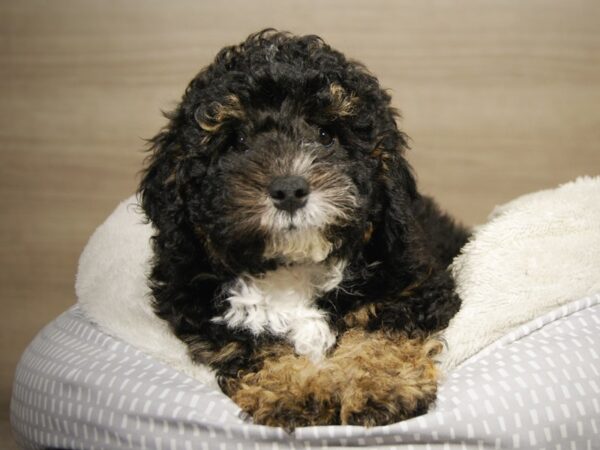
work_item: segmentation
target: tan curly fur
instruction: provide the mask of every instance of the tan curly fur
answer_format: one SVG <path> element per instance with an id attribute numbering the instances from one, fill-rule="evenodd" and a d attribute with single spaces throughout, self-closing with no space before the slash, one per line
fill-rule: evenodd
<path id="1" fill-rule="evenodd" d="M 425 412 L 426 408 L 434 401 L 439 374 L 434 359 L 441 349 L 441 344 L 436 338 L 418 339 L 407 339 L 402 334 L 379 331 L 370 333 L 362 330 L 353 329 L 341 336 L 338 345 L 329 357 L 319 363 L 314 363 L 308 358 L 295 355 L 289 346 L 279 345 L 266 349 L 264 364 L 261 370 L 243 374 L 229 385 L 229 394 L 235 402 L 259 424 L 292 428 L 300 426 L 331 424 L 341 424 L 371 426 L 392 423 L 414 416 L 416 411 Z"/>
<path id="2" fill-rule="evenodd" d="M 222 103 L 214 102 L 210 105 L 212 110 L 203 120 L 199 120 L 199 124 L 202 129 L 210 133 L 213 133 L 219 130 L 224 122 L 229 119 L 234 118 L 240 119 L 244 118 L 244 110 L 238 97 L 234 95 L 228 95 Z"/>
<path id="3" fill-rule="evenodd" d="M 352 94 L 348 94 L 340 84 L 333 83 L 330 87 L 331 101 L 327 113 L 333 117 L 345 117 L 355 115 L 358 100 L 356 96 Z"/>

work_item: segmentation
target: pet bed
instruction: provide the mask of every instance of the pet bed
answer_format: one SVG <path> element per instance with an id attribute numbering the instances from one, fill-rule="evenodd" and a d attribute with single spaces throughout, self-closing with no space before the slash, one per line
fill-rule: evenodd
<path id="1" fill-rule="evenodd" d="M 44 328 L 26 350 L 17 369 L 11 405 L 11 421 L 17 442 L 25 448 L 144 448 L 148 449 L 257 448 L 377 447 L 428 448 L 593 448 L 600 433 L 600 248 L 600 178 L 583 178 L 555 189 L 527 195 L 496 210 L 451 266 L 464 304 L 444 335 L 449 346 L 440 363 L 448 375 L 439 388 L 437 405 L 427 414 L 395 425 L 371 428 L 341 426 L 298 428 L 293 432 L 251 424 L 234 403 L 217 390 L 210 370 L 189 363 L 184 347 L 152 313 L 145 280 L 150 252 L 148 241 L 152 228 L 143 222 L 132 198 L 122 204 L 93 235 L 81 258 L 77 282 L 78 304 Z"/>

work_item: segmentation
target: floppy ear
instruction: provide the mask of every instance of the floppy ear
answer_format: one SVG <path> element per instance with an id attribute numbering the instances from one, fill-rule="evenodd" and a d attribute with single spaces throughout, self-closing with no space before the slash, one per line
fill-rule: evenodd
<path id="1" fill-rule="evenodd" d="M 439 252 L 438 243 L 447 239 L 453 240 L 458 230 L 451 219 L 444 215 L 430 199 L 419 194 L 410 166 L 404 157 L 406 143 L 402 134 L 395 129 L 381 142 L 380 169 L 382 208 L 373 236 L 374 249 L 382 262 L 383 278 L 394 294 L 381 305 L 380 318 L 386 326 L 411 332 L 415 330 L 438 330 L 446 326 L 460 306 L 460 300 L 454 292 L 454 283 Z"/>
<path id="2" fill-rule="evenodd" d="M 418 196 L 415 179 L 411 168 L 404 156 L 407 147 L 407 137 L 397 129 L 395 120 L 396 112 L 389 107 L 382 115 L 379 126 L 377 143 L 372 152 L 372 157 L 378 159 L 378 167 L 377 182 L 380 190 L 381 212 L 374 225 L 374 232 L 373 239 L 377 241 L 378 250 L 388 257 L 396 257 L 399 253 L 407 250 L 413 240 L 421 234 L 412 212 L 412 206 Z"/>
<path id="3" fill-rule="evenodd" d="M 178 336 L 194 335 L 205 325 L 206 317 L 214 316 L 211 303 L 219 284 L 201 238 L 189 219 L 180 186 L 188 184 L 186 171 L 190 170 L 186 155 L 175 132 L 177 124 L 172 122 L 169 128 L 158 134 L 151 142 L 151 153 L 139 187 L 142 208 L 156 230 L 152 240 L 154 255 L 149 279 L 154 299 L 153 304 L 156 314 L 167 321 Z"/>
<path id="4" fill-rule="evenodd" d="M 139 193 L 141 200 L 141 205 L 147 217 L 158 230 L 162 229 L 166 221 L 174 219 L 174 210 L 169 215 L 168 211 L 181 208 L 181 200 L 177 190 L 176 178 L 177 162 L 181 157 L 181 151 L 173 132 L 167 130 L 160 133 L 151 140 L 151 153 L 147 159 L 148 164 L 144 172 L 139 188 Z"/>
<path id="5" fill-rule="evenodd" d="M 142 207 L 148 219 L 161 231 L 173 222 L 179 222 L 185 218 L 185 207 L 179 187 L 186 185 L 186 171 L 189 167 L 185 159 L 191 157 L 190 151 L 184 142 L 196 142 L 202 145 L 206 143 L 206 131 L 201 128 L 201 120 L 207 121 L 212 117 L 205 111 L 209 102 L 201 97 L 204 75 L 202 71 L 188 86 L 180 104 L 175 111 L 163 113 L 169 121 L 168 125 L 157 135 L 149 141 L 150 145 L 150 153 L 146 161 L 146 165 L 138 191 Z M 199 115 L 202 111 L 206 115 Z M 198 174 L 194 174 L 197 180 Z"/>
<path id="6" fill-rule="evenodd" d="M 207 165 L 191 153 L 185 145 L 177 131 L 186 129 L 182 112 L 180 110 L 166 116 L 171 120 L 168 126 L 150 141 L 150 151 L 138 190 L 142 208 L 148 218 L 162 237 L 174 242 L 185 238 L 174 235 L 183 233 L 190 239 L 199 240 L 198 230 L 193 229 L 185 202 L 186 192 L 199 189 L 198 184 L 203 177 Z M 195 135 L 193 141 L 201 141 Z"/>
<path id="7" fill-rule="evenodd" d="M 429 271 L 439 268 L 445 270 L 466 242 L 470 233 L 467 229 L 439 208 L 435 201 L 429 197 L 419 193 L 410 165 L 403 156 L 407 147 L 405 135 L 395 129 L 396 137 L 393 132 L 380 142 L 380 179 L 383 186 L 383 217 L 380 227 L 386 249 L 396 255 L 403 252 L 406 259 L 410 259 L 415 266 L 412 268 L 423 267 Z"/>
<path id="8" fill-rule="evenodd" d="M 159 298 L 159 287 L 165 282 L 173 284 L 172 278 L 179 275 L 173 271 L 177 265 L 177 271 L 185 272 L 182 267 L 190 265 L 193 259 L 191 248 L 197 239 L 190 224 L 185 211 L 185 205 L 180 194 L 177 181 L 182 171 L 183 152 L 172 127 L 161 132 L 151 140 L 151 152 L 147 160 L 147 164 L 138 191 L 143 210 L 156 231 L 152 239 L 154 254 L 151 278 L 154 289 L 155 297 Z"/>

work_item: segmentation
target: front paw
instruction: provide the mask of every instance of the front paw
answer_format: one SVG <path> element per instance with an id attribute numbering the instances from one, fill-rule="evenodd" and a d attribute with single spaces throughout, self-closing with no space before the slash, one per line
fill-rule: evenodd
<path id="1" fill-rule="evenodd" d="M 267 358 L 261 370 L 244 374 L 232 382 L 229 394 L 235 402 L 259 424 L 292 428 L 302 426 L 347 424 L 352 425 L 374 426 L 392 423 L 422 414 L 434 402 L 437 388 L 438 373 L 433 357 L 441 350 L 441 345 L 436 339 L 408 339 L 401 335 L 381 332 L 368 333 L 364 331 L 352 330 L 343 335 L 331 356 L 319 363 L 314 363 L 308 358 L 295 355 L 290 350 Z"/>
<path id="2" fill-rule="evenodd" d="M 377 332 L 369 334 L 350 332 L 343 346 L 339 348 L 336 356 L 340 359 L 340 366 L 346 368 L 347 383 L 342 386 L 340 420 L 342 424 L 369 426 L 384 425 L 401 421 L 423 414 L 435 401 L 439 374 L 434 358 L 442 349 L 441 343 L 435 338 L 422 338 L 408 339 L 402 336 Z"/>
<path id="3" fill-rule="evenodd" d="M 289 352 L 266 359 L 260 371 L 241 374 L 239 378 L 229 382 L 228 393 L 237 405 L 251 417 L 256 424 L 282 427 L 288 429 L 305 426 L 332 424 L 339 424 L 339 388 L 332 383 L 336 381 L 330 378 L 331 372 L 319 368 L 313 361 L 304 356 L 299 356 Z"/>

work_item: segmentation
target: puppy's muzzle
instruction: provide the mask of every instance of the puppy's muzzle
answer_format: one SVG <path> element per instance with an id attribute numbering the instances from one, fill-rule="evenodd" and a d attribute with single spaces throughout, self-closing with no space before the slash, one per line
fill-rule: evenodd
<path id="1" fill-rule="evenodd" d="M 304 178 L 300 176 L 283 176 L 274 178 L 268 187 L 268 191 L 275 207 L 281 210 L 287 211 L 288 213 L 292 214 L 297 210 L 305 206 L 310 192 L 310 187 L 308 181 Z"/>

